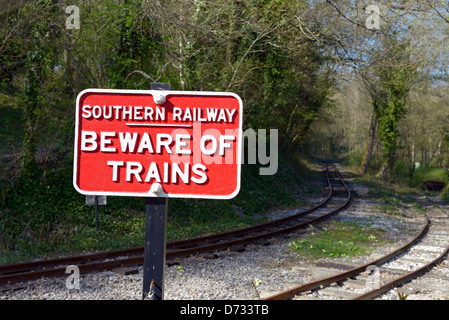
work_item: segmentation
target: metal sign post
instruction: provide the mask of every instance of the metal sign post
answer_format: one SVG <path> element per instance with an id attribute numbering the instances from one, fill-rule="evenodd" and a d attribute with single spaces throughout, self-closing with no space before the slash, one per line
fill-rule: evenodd
<path id="1" fill-rule="evenodd" d="M 163 300 L 164 290 L 164 277 L 166 248 L 167 208 L 167 198 L 152 198 L 148 197 L 146 200 L 146 214 L 145 233 L 144 256 L 143 279 L 143 294 L 142 299 Z"/>
<path id="2" fill-rule="evenodd" d="M 168 206 L 168 202 L 167 198 L 153 197 L 148 197 L 146 200 L 146 211 L 145 234 L 144 255 L 143 278 L 143 290 L 142 299 L 163 300 L 164 290 L 164 275 L 165 267 L 166 245 L 166 235 Z M 170 84 L 162 83 L 152 83 L 151 90 L 170 90 Z"/>
<path id="3" fill-rule="evenodd" d="M 95 217 L 96 229 L 98 232 L 99 228 L 98 207 L 98 196 L 95 196 Z"/>

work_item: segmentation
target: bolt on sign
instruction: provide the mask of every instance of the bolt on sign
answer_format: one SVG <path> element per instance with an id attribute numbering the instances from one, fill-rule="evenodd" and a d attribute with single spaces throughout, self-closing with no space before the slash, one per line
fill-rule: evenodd
<path id="1" fill-rule="evenodd" d="M 239 96 L 233 93 L 176 91 L 87 89 L 78 94 L 76 105 L 76 116 L 73 183 L 76 190 L 82 194 L 90 195 L 196 198 L 229 199 L 237 195 L 240 188 L 240 175 L 242 132 L 242 102 Z"/>

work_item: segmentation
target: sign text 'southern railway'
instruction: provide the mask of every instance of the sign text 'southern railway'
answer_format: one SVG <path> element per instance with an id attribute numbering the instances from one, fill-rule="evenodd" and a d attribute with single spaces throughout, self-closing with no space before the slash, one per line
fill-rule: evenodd
<path id="1" fill-rule="evenodd" d="M 242 132 L 242 103 L 240 98 L 232 93 L 173 91 L 150 90 L 146 91 L 129 90 L 86 89 L 78 95 L 76 109 L 74 171 L 73 184 L 80 193 L 88 195 L 147 196 L 162 197 L 203 198 L 215 198 L 228 199 L 234 197 L 240 190 L 240 175 Z"/>

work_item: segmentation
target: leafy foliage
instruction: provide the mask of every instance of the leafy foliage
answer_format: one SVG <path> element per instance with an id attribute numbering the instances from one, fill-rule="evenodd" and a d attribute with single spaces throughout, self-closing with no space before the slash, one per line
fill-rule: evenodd
<path id="1" fill-rule="evenodd" d="M 91 252 L 141 246 L 144 240 L 145 222 L 145 203 L 141 198 L 119 197 L 108 197 L 106 206 L 99 207 L 99 231 L 95 227 L 94 207 L 85 205 L 85 197 L 77 193 L 72 184 L 72 168 L 67 164 L 58 169 L 51 169 L 44 175 L 42 169 L 36 172 L 37 179 L 22 177 L 18 178 L 14 189 L 8 191 L 0 206 L 0 263 L 8 263 L 54 255 L 66 255 L 86 251 Z M 287 158 L 281 157 L 281 163 L 283 170 L 280 175 L 261 177 L 258 173 L 259 165 L 243 165 L 241 193 L 230 201 L 191 199 L 170 199 L 168 214 L 167 240 L 172 241 L 244 227 L 263 221 L 264 213 L 271 208 L 284 208 L 304 203 L 297 196 L 297 191 L 304 182 L 304 175 L 312 181 L 320 178 L 303 166 L 300 170 Z M 309 192 L 320 192 L 320 190 L 310 190 Z"/>

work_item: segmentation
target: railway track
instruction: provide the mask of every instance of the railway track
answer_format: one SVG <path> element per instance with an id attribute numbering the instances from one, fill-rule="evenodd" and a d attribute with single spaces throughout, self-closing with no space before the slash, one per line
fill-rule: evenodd
<path id="1" fill-rule="evenodd" d="M 400 287 L 421 276 L 444 259 L 449 251 L 449 228 L 446 215 L 434 215 L 432 217 L 426 216 L 422 228 L 418 234 L 406 244 L 387 254 L 365 264 L 358 266 L 336 262 L 332 268 L 327 269 L 332 275 L 310 282 L 301 284 L 292 288 L 271 295 L 263 298 L 265 300 L 306 299 L 326 299 L 363 300 L 376 298 L 392 289 Z M 397 289 L 399 296 L 402 290 Z"/>
<path id="2" fill-rule="evenodd" d="M 330 217 L 346 207 L 349 203 L 351 198 L 351 192 L 336 169 L 330 170 L 326 163 L 325 170 L 327 185 L 329 192 L 326 198 L 320 203 L 309 209 L 284 218 L 275 220 L 259 225 L 223 233 L 167 243 L 166 257 L 167 261 L 171 259 L 238 247 L 242 247 L 250 243 L 256 243 L 261 240 L 265 243 L 266 239 L 285 234 L 289 234 Z M 66 276 L 65 271 L 68 265 L 77 265 L 81 274 L 90 272 L 108 270 L 123 267 L 143 265 L 143 247 L 129 249 L 102 253 L 54 259 L 0 266 L 0 291 L 8 290 L 14 283 L 38 279 L 42 277 L 55 277 Z"/>

